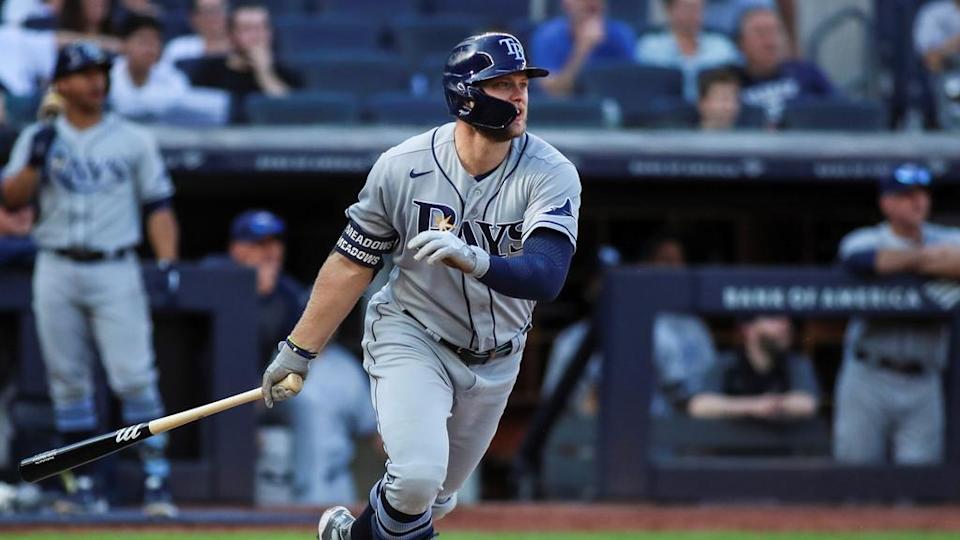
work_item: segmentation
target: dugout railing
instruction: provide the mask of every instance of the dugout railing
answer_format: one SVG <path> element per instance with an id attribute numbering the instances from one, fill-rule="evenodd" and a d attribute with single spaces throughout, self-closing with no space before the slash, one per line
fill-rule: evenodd
<path id="1" fill-rule="evenodd" d="M 702 500 L 755 500 L 814 501 L 839 500 L 960 500 L 960 370 L 958 364 L 960 329 L 960 284 L 947 281 L 924 281 L 911 278 L 861 279 L 836 268 L 706 268 L 670 271 L 647 268 L 618 268 L 608 272 L 596 323 L 605 360 L 602 377 L 596 453 L 597 494 L 602 499 Z M 944 374 L 947 425 L 944 462 L 936 466 L 848 466 L 825 460 L 704 459 L 675 461 L 658 459 L 649 451 L 654 432 L 649 412 L 654 373 L 652 363 L 654 316 L 663 311 L 694 313 L 709 317 L 739 317 L 759 313 L 781 313 L 796 319 L 845 319 L 855 315 L 914 318 L 927 317 L 944 319 L 950 327 L 950 362 Z"/>

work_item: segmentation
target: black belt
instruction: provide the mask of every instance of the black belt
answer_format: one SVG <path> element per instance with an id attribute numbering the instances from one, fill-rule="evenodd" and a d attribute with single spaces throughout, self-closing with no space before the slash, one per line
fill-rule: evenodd
<path id="1" fill-rule="evenodd" d="M 439 343 L 446 347 L 456 354 L 465 365 L 481 365 L 496 358 L 509 355 L 513 350 L 512 340 L 487 351 L 480 352 L 458 346 L 446 340 L 441 337 L 437 336 Z M 407 310 L 403 310 L 404 313 L 426 329 L 428 328 Z"/>
<path id="2" fill-rule="evenodd" d="M 72 260 L 75 262 L 97 262 L 123 258 L 132 250 L 131 246 L 112 251 L 101 251 L 89 250 L 78 248 L 65 248 L 53 249 L 52 251 L 58 255 Z"/>
<path id="3" fill-rule="evenodd" d="M 861 362 L 875 367 L 892 371 L 905 375 L 912 376 L 920 376 L 925 374 L 928 370 L 924 363 L 912 361 L 908 362 L 897 361 L 889 357 L 869 358 L 863 354 L 856 354 L 855 359 Z"/>

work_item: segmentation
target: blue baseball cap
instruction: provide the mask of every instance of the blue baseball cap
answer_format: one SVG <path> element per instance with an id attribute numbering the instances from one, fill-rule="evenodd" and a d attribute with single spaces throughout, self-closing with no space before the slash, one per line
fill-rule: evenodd
<path id="1" fill-rule="evenodd" d="M 907 163 L 899 166 L 894 170 L 892 174 L 886 175 L 880 178 L 878 187 L 881 195 L 903 193 L 918 188 L 929 189 L 932 183 L 932 174 L 929 169 L 923 166 L 911 163 Z"/>
<path id="2" fill-rule="evenodd" d="M 257 209 L 244 212 L 234 219 L 231 226 L 231 236 L 232 240 L 249 241 L 258 241 L 270 237 L 280 237 L 285 233 L 286 227 L 285 222 L 278 216 L 266 210 Z"/>

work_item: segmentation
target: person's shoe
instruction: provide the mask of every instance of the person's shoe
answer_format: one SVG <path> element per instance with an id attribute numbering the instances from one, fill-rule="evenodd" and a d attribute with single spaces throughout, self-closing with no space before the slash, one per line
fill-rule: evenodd
<path id="1" fill-rule="evenodd" d="M 317 538 L 320 540 L 350 540 L 351 536 L 351 527 L 355 519 L 347 508 L 340 506 L 336 506 L 326 510 L 322 515 L 318 523 L 318 533 Z"/>
<path id="2" fill-rule="evenodd" d="M 109 505 L 106 499 L 100 492 L 93 478 L 85 475 L 80 475 L 67 482 L 66 491 L 66 496 L 54 502 L 53 507 L 54 511 L 61 514 L 105 514 L 109 509 Z"/>
<path id="3" fill-rule="evenodd" d="M 178 510 L 173 501 L 166 479 L 158 476 L 148 476 L 145 480 L 144 486 L 143 509 L 144 514 L 150 517 L 159 518 L 172 518 L 177 516 Z"/>

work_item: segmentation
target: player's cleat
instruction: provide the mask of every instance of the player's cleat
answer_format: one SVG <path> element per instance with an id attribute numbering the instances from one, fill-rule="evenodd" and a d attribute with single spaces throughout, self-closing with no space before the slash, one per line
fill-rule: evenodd
<path id="1" fill-rule="evenodd" d="M 65 514 L 105 514 L 109 509 L 109 505 L 106 499 L 100 492 L 93 478 L 85 475 L 80 475 L 75 480 L 68 483 L 66 497 L 53 502 L 53 508 L 56 513 Z"/>
<path id="2" fill-rule="evenodd" d="M 145 480 L 144 486 L 143 509 L 144 514 L 150 517 L 159 518 L 172 518 L 177 516 L 178 510 L 173 502 L 166 479 L 156 476 L 148 476 Z"/>
<path id="3" fill-rule="evenodd" d="M 340 506 L 336 506 L 326 510 L 322 515 L 318 524 L 318 533 L 317 538 L 320 540 L 350 540 L 351 536 L 351 528 L 355 519 L 347 508 Z"/>

